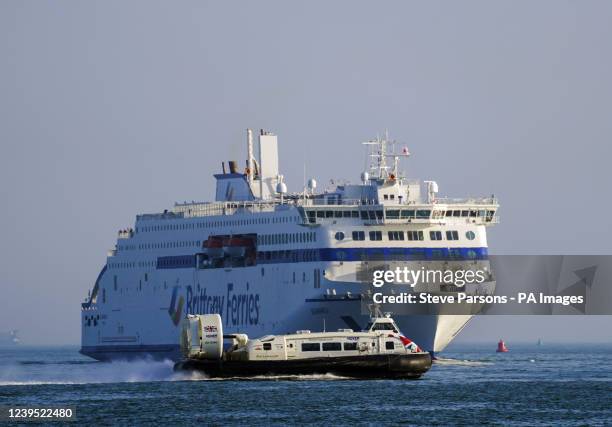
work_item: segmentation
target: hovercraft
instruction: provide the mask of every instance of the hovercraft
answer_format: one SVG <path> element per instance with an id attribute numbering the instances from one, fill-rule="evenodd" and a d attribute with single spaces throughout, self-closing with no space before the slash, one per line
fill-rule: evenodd
<path id="1" fill-rule="evenodd" d="M 269 335 L 250 340 L 246 334 L 223 335 L 222 318 L 217 314 L 201 315 L 187 315 L 182 324 L 181 339 L 181 348 L 184 358 L 175 365 L 175 370 L 197 370 L 211 377 L 248 377 L 264 375 L 301 375 L 326 374 L 362 378 L 419 378 L 430 369 L 432 362 L 430 354 L 420 349 L 414 342 L 402 335 L 391 316 L 373 318 L 367 330 L 358 332 L 348 329 L 341 329 L 334 332 L 314 332 L 303 330 L 284 335 Z M 224 352 L 223 347 L 224 339 L 231 340 L 231 347 Z"/>

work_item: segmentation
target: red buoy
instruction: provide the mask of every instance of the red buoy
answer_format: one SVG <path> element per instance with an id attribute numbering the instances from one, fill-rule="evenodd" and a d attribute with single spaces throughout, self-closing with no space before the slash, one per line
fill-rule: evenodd
<path id="1" fill-rule="evenodd" d="M 500 353 L 504 353 L 509 351 L 505 344 L 503 340 L 500 339 L 499 343 L 498 341 L 498 346 L 496 352 Z"/>

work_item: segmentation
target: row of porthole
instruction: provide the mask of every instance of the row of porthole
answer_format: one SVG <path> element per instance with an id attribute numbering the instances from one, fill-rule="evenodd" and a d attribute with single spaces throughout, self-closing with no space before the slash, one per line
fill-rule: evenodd
<path id="1" fill-rule="evenodd" d="M 344 232 L 339 231 L 335 233 L 335 239 L 339 241 L 344 240 L 345 236 Z M 469 240 L 474 240 L 476 236 L 476 234 L 472 231 L 471 230 L 466 232 L 466 238 Z"/>

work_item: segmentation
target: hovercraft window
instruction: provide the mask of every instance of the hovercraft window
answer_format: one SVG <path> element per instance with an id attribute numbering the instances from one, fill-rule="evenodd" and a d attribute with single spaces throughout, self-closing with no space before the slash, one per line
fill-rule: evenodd
<path id="1" fill-rule="evenodd" d="M 395 346 L 393 341 L 386 341 L 385 346 L 386 350 L 393 350 Z"/>
<path id="2" fill-rule="evenodd" d="M 266 350 L 267 351 L 272 349 L 272 347 L 271 343 L 264 343 L 263 346 L 263 350 Z"/>
<path id="3" fill-rule="evenodd" d="M 353 231 L 352 234 L 352 239 L 357 241 L 361 241 L 365 240 L 365 232 L 363 231 Z"/>
<path id="4" fill-rule="evenodd" d="M 353 351 L 357 350 L 357 342 L 345 342 L 344 344 L 343 342 L 344 350 L 345 351 Z"/>
<path id="5" fill-rule="evenodd" d="M 397 332 L 392 323 L 389 323 L 386 322 L 382 323 L 376 323 L 371 329 L 372 331 L 383 330 L 390 330 L 394 332 Z"/>
<path id="6" fill-rule="evenodd" d="M 301 348 L 301 349 L 303 352 L 314 351 L 320 351 L 320 343 L 302 343 Z"/>
<path id="7" fill-rule="evenodd" d="M 323 351 L 341 351 L 341 343 L 339 342 L 326 342 L 322 344 Z"/>

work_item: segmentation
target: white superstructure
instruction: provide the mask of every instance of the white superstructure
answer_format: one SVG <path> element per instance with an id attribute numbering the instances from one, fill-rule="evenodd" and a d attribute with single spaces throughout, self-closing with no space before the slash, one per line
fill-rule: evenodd
<path id="1" fill-rule="evenodd" d="M 486 227 L 497 222 L 497 201 L 493 198 L 454 200 L 437 198 L 438 186 L 433 180 L 422 183 L 405 179 L 399 171 L 399 159 L 409 156 L 406 148 L 397 154 L 386 138 L 368 142 L 371 168 L 361 173 L 361 183 L 337 185 L 332 191 L 317 192 L 315 179 L 300 193 L 288 193 L 279 165 L 276 135 L 261 131 L 256 145 L 248 130 L 246 167 L 242 170 L 232 161 L 216 176 L 216 202 L 176 204 L 172 209 L 159 213 L 138 215 L 134 227 L 120 231 L 115 248 L 109 251 L 107 260 L 82 308 L 82 352 L 99 360 L 145 355 L 179 358 L 180 321 L 189 313 L 220 313 L 226 333 L 245 333 L 251 336 L 286 333 L 301 328 L 320 330 L 323 325 L 332 330 L 347 328 L 358 330 L 369 320 L 368 304 L 372 293 L 372 271 L 381 268 L 436 266 L 447 268 L 480 268 L 488 271 Z M 394 306 L 393 315 L 400 329 L 426 350 L 441 351 L 463 327 L 478 308 L 459 315 L 407 307 L 400 313 Z M 397 293 L 420 291 L 455 293 L 458 289 L 453 285 L 429 284 L 424 288 L 396 285 Z M 491 293 L 495 282 L 492 274 L 487 281 L 471 292 Z"/>

